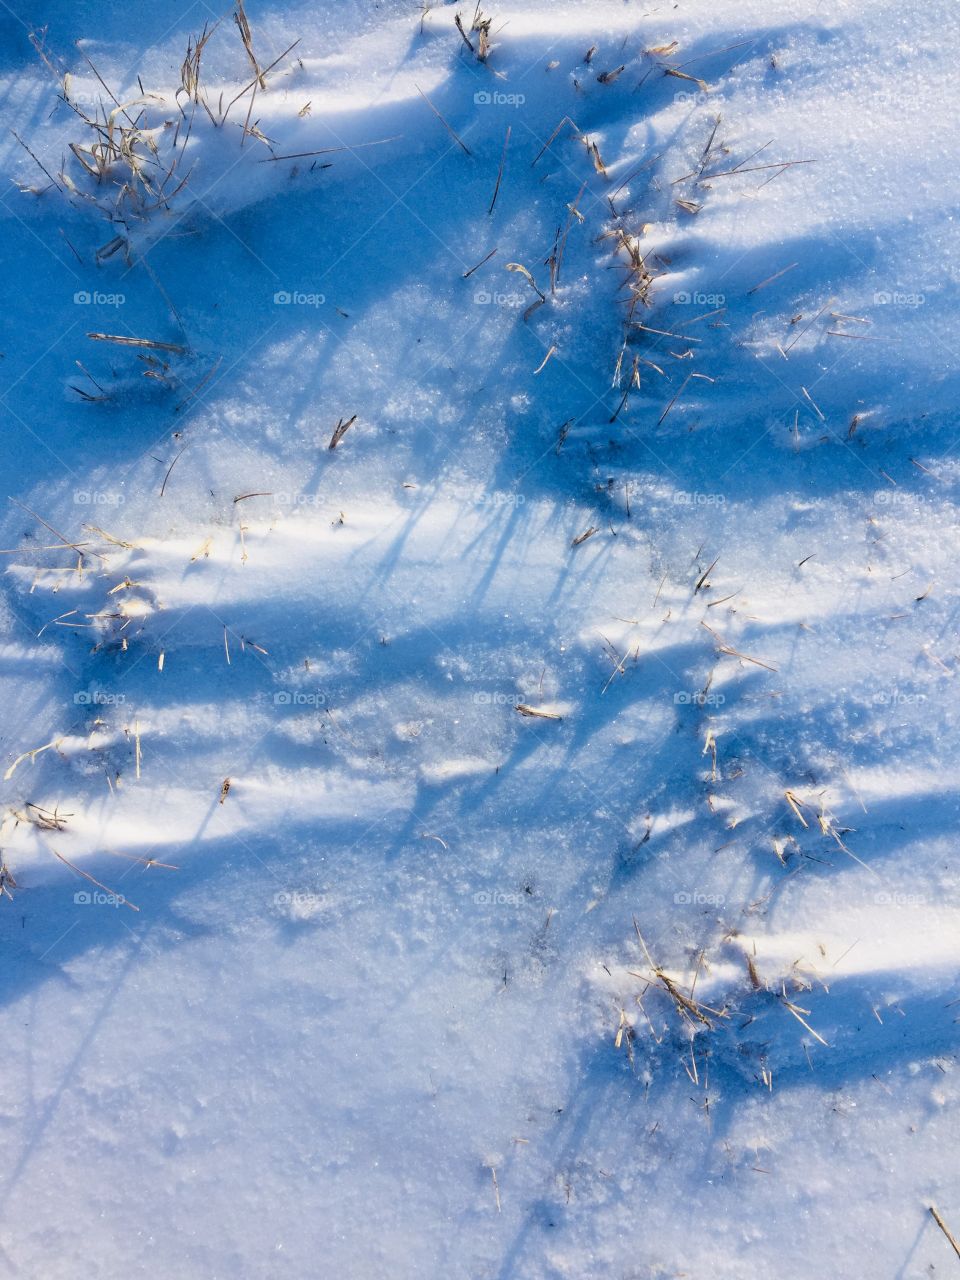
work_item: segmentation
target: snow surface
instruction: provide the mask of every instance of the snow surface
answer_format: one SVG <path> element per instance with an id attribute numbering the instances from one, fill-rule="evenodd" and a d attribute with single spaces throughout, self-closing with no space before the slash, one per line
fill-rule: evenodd
<path id="1" fill-rule="evenodd" d="M 956 717 L 960 339 L 955 7 L 947 0 L 687 0 L 650 9 L 617 0 L 525 0 L 492 12 L 492 51 L 478 62 L 445 5 L 263 2 L 248 11 L 261 67 L 298 45 L 217 123 L 252 73 L 231 16 L 195 5 L 45 4 L 45 53 L 79 109 L 125 123 L 85 56 L 124 106 L 146 115 L 157 167 L 183 152 L 166 202 L 136 217 L 113 172 L 98 185 L 69 147 L 93 136 L 27 38 L 37 19 L 18 3 L 0 5 L 3 332 L 0 392 L 6 468 L 0 646 L 4 752 L 0 1145 L 0 1273 L 18 1277 L 699 1278 L 933 1277 L 958 1264 L 929 1207 L 960 1233 Z M 208 112 L 175 95 L 188 38 L 222 15 L 201 62 Z M 628 309 L 632 251 L 652 275 L 642 301 Z M 88 339 L 89 332 L 163 341 L 175 352 Z M 548 261 L 559 232 L 564 248 L 554 291 Z"/>

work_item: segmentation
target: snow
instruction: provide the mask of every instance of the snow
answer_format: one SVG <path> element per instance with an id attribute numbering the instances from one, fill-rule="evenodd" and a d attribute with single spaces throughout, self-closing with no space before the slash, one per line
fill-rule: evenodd
<path id="1" fill-rule="evenodd" d="M 0 391 L 7 484 L 0 608 L 3 781 L 0 1024 L 7 1068 L 0 1110 L 0 1272 L 14 1276 L 556 1277 L 931 1276 L 956 1264 L 929 1207 L 960 1233 L 955 1134 L 959 885 L 955 843 L 958 287 L 952 6 L 872 0 L 688 0 L 654 9 L 602 0 L 521 0 L 495 13 L 487 62 L 468 51 L 450 5 L 251 4 L 253 47 L 269 71 L 248 115 L 252 68 L 228 13 L 204 50 L 200 78 L 211 112 L 177 94 L 184 51 L 208 10 L 49 4 L 44 49 L 78 108 L 124 121 L 83 54 L 130 113 L 147 113 L 140 153 L 178 167 L 166 201 L 122 199 L 68 148 L 95 140 L 29 42 L 27 19 L 0 9 L 0 85 L 10 132 L 0 146 L 4 307 Z M 630 254 L 651 272 L 625 348 Z M 89 333 L 152 339 L 149 349 L 89 338 Z M 548 258 L 563 243 L 555 291 Z"/>

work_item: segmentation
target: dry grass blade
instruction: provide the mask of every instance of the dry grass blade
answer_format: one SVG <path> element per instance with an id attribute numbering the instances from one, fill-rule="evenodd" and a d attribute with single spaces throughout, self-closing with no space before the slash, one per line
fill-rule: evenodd
<path id="1" fill-rule="evenodd" d="M 689 75 L 675 68 L 669 67 L 663 67 L 664 74 L 667 76 L 677 78 L 695 83 L 702 92 L 706 93 L 709 89 L 707 82 L 697 77 Z"/>
<path id="2" fill-rule="evenodd" d="M 653 960 L 639 929 L 638 921 L 634 918 L 633 922 L 638 940 L 653 974 L 673 1000 L 681 1018 L 690 1018 L 711 1030 L 714 1025 L 706 1013 L 711 1013 L 718 1017 L 725 1016 L 722 1012 L 700 1004 L 684 993 L 679 987 Z"/>
<path id="3" fill-rule="evenodd" d="M 111 535 L 99 527 L 87 524 L 86 523 L 83 527 L 97 534 L 108 542 L 124 549 L 134 549 L 135 544 L 123 540 Z"/>
<path id="4" fill-rule="evenodd" d="M 801 391 L 804 397 L 811 406 L 821 422 L 826 422 L 826 417 L 812 398 L 806 387 L 801 386 Z"/>
<path id="5" fill-rule="evenodd" d="M 359 149 L 376 146 L 399 140 L 403 135 L 394 135 L 387 138 L 349 145 L 345 145 L 297 153 L 292 153 L 280 155 L 273 155 L 261 159 L 258 163 L 267 163 L 313 157 L 322 155 L 347 151 L 353 152 Z"/>
<path id="6" fill-rule="evenodd" d="M 585 135 L 580 139 L 587 149 L 597 173 L 604 177 L 608 177 L 608 172 L 600 154 L 596 141 L 588 139 Z"/>
<path id="7" fill-rule="evenodd" d="M 707 580 L 710 574 L 719 562 L 719 557 L 718 555 L 700 577 L 697 582 L 694 589 L 695 594 L 701 590 L 705 585 L 709 587 L 710 585 Z"/>
<path id="8" fill-rule="evenodd" d="M 454 21 L 464 43 L 471 53 L 476 54 L 476 50 L 466 33 L 460 15 L 456 13 Z"/>
<path id="9" fill-rule="evenodd" d="M 34 545 L 24 547 L 8 548 L 0 549 L 0 555 L 23 555 L 25 551 L 36 552 L 42 552 L 56 550 L 62 550 L 65 544 L 61 543 L 47 544 L 38 546 Z M 80 551 L 89 545 L 85 542 L 78 542 L 69 544 L 71 550 Z"/>
<path id="10" fill-rule="evenodd" d="M 488 216 L 492 215 L 500 189 L 504 171 L 505 161 L 512 127 L 508 125 L 506 131 L 505 138 L 496 181 L 490 205 L 488 209 Z"/>
<path id="11" fill-rule="evenodd" d="M 110 89 L 91 60 L 81 49 L 81 55 L 90 67 L 99 82 L 115 105 L 118 110 L 122 111 L 132 128 L 135 124 L 134 120 L 129 116 L 126 110 Z"/>
<path id="12" fill-rule="evenodd" d="M 598 532 L 598 527 L 590 526 L 589 528 L 574 538 L 571 543 L 571 547 L 577 547 L 593 536 Z"/>
<path id="13" fill-rule="evenodd" d="M 202 389 L 218 371 L 223 358 L 222 356 L 218 356 L 216 361 L 200 380 L 192 390 L 188 391 L 187 396 L 179 403 L 175 407 L 175 412 L 179 412 L 190 400 L 196 398 Z"/>
<path id="14" fill-rule="evenodd" d="M 719 651 L 729 656 L 733 656 L 769 671 L 776 672 L 778 669 L 760 660 L 745 654 L 735 649 L 724 641 L 706 622 L 701 621 L 700 625 L 710 632 L 717 643 Z"/>
<path id="15" fill-rule="evenodd" d="M 26 802 L 25 806 L 27 813 L 22 815 L 14 810 L 15 816 L 43 830 L 51 830 L 62 831 L 66 829 L 68 819 L 75 815 L 71 814 L 60 814 L 58 807 L 51 811 L 31 802 Z"/>
<path id="16" fill-rule="evenodd" d="M 28 38 L 35 51 L 55 79 L 62 84 L 65 78 L 63 74 L 53 63 L 44 46 L 44 42 L 47 32 L 47 27 L 40 29 L 39 34 L 33 30 L 28 33 Z"/>
<path id="17" fill-rule="evenodd" d="M 540 151 L 531 163 L 531 167 L 534 167 L 538 161 L 549 148 L 560 132 L 565 125 L 569 125 L 577 134 L 581 133 L 578 125 L 568 116 L 564 116 L 558 124 Z"/>
<path id="18" fill-rule="evenodd" d="M 475 266 L 464 272 L 462 278 L 467 279 L 482 266 L 492 258 L 499 250 L 495 247 L 479 262 Z"/>
<path id="19" fill-rule="evenodd" d="M 459 136 L 452 128 L 434 105 L 418 86 L 415 85 L 417 91 L 450 135 L 468 156 L 472 155 L 469 149 Z"/>
<path id="20" fill-rule="evenodd" d="M 629 655 L 629 650 L 625 651 L 622 657 L 618 655 L 614 647 L 604 634 L 601 631 L 601 636 L 607 646 L 614 661 L 614 666 L 613 671 L 601 690 L 601 696 L 603 696 L 613 681 L 618 675 L 622 676 L 625 675 L 625 664 Z M 635 653 L 635 660 L 639 655 L 639 645 Z"/>
<path id="21" fill-rule="evenodd" d="M 654 974 L 674 1001 L 679 1011 L 683 1014 L 689 1015 L 706 1027 L 712 1029 L 713 1023 L 702 1010 L 707 1006 L 702 1006 L 682 992 L 675 982 L 661 970 L 655 969 Z"/>
<path id="22" fill-rule="evenodd" d="M 960 1246 L 936 1208 L 932 1204 L 928 1208 L 930 1213 L 959 1258 L 960 1258 Z"/>
<path id="23" fill-rule="evenodd" d="M 57 189 L 62 191 L 64 189 L 57 180 L 53 177 L 35 154 L 12 127 L 10 131 L 19 144 L 31 157 L 49 180 Z"/>
<path id="24" fill-rule="evenodd" d="M 514 272 L 521 273 L 537 294 L 541 302 L 546 302 L 546 297 L 537 284 L 531 272 L 522 264 L 515 262 L 505 264 L 505 269 Z"/>
<path id="25" fill-rule="evenodd" d="M 803 802 L 790 790 L 786 790 L 784 794 L 787 801 L 795 815 L 803 826 L 807 829 L 809 825 L 801 811 L 801 806 Z"/>
<path id="26" fill-rule="evenodd" d="M 117 903 L 124 905 L 134 911 L 139 912 L 140 908 L 128 900 L 122 895 L 117 893 L 88 873 L 77 866 L 61 854 L 51 847 L 51 851 L 56 857 L 73 871 L 116 899 Z"/>
<path id="27" fill-rule="evenodd" d="M 784 992 L 781 996 L 782 1003 L 810 1034 L 820 1043 L 829 1049 L 830 1046 L 827 1041 L 812 1028 L 802 1015 L 810 1010 L 804 1010 L 792 1003 L 786 996 Z"/>
<path id="28" fill-rule="evenodd" d="M 477 37 L 476 46 L 471 40 L 466 32 L 460 13 L 456 14 L 454 19 L 455 25 L 465 45 L 474 55 L 478 61 L 485 63 L 489 57 L 490 47 L 490 33 L 492 25 L 492 19 L 484 17 L 478 3 L 475 9 L 473 17 L 471 21 L 470 34 Z"/>
<path id="29" fill-rule="evenodd" d="M 11 497 L 8 499 L 35 519 L 61 542 L 63 546 L 78 552 L 80 566 L 82 566 L 84 559 L 84 548 L 87 543 L 79 543 L 68 539 L 58 530 L 32 510 L 15 498 Z M 106 558 L 98 552 L 92 552 L 100 559 Z"/>
<path id="30" fill-rule="evenodd" d="M 555 294 L 567 242 L 570 232 L 575 222 L 582 225 L 585 220 L 578 206 L 588 183 L 584 182 L 581 187 L 575 200 L 567 205 L 568 215 L 566 224 L 561 235 L 559 229 L 553 252 L 547 261 L 551 271 L 551 292 Z"/>
<path id="31" fill-rule="evenodd" d="M 160 495 L 161 499 L 164 496 L 165 490 L 171 474 L 174 468 L 188 446 L 186 443 L 174 458 L 166 472 L 161 486 Z"/>
<path id="32" fill-rule="evenodd" d="M 104 850 L 105 853 L 131 861 L 148 869 L 154 867 L 163 869 L 178 870 L 180 869 L 179 865 L 164 863 L 153 857 L 143 857 L 136 855 L 131 855 L 118 850 Z"/>
<path id="33" fill-rule="evenodd" d="M 244 8 L 243 0 L 236 0 L 236 6 L 234 14 L 234 20 L 237 27 L 246 52 L 256 76 L 259 87 L 265 90 L 267 86 L 265 78 L 252 47 L 252 36 L 249 24 Z"/>
<path id="34" fill-rule="evenodd" d="M 798 266 L 797 261 L 778 271 L 751 288 L 747 292 L 748 296 L 760 291 Z"/>
<path id="35" fill-rule="evenodd" d="M 13 901 L 13 895 L 10 891 L 11 888 L 17 889 L 17 883 L 7 866 L 1 859 L 0 861 L 0 896 L 5 896 L 11 901 Z"/>
<path id="36" fill-rule="evenodd" d="M 4 781 L 8 781 L 13 775 L 17 768 L 23 761 L 28 759 L 33 763 L 38 755 L 50 749 L 57 749 L 62 739 L 58 738 L 42 746 L 25 752 L 16 758 L 3 775 Z"/>
<path id="37" fill-rule="evenodd" d="M 221 115 L 219 123 L 222 125 L 226 120 L 233 105 L 248 92 L 256 87 L 262 78 L 282 61 L 300 42 L 299 37 L 271 63 L 260 71 L 257 77 L 243 88 L 227 105 Z"/>
<path id="38" fill-rule="evenodd" d="M 718 177 L 733 176 L 772 169 L 783 170 L 793 167 L 815 163 L 816 159 L 805 159 L 783 162 L 776 162 L 759 166 L 739 167 L 717 173 L 708 174 L 704 176 L 704 181 L 711 181 Z"/>
<path id="39" fill-rule="evenodd" d="M 110 342 L 120 345 L 162 350 L 181 355 L 189 354 L 189 349 L 180 345 L 142 338 L 96 332 L 88 332 L 86 336 L 93 340 Z"/>
<path id="40" fill-rule="evenodd" d="M 358 415 L 354 414 L 349 420 L 340 419 L 331 437 L 328 447 L 329 450 L 334 450 L 352 425 L 356 422 Z"/>
<path id="41" fill-rule="evenodd" d="M 548 712 L 531 707 L 523 703 L 517 703 L 514 709 L 522 716 L 526 717 L 541 718 L 560 721 L 563 718 L 560 714 Z"/>
<path id="42" fill-rule="evenodd" d="M 546 303 L 546 296 L 539 287 L 530 271 L 520 263 L 506 263 L 504 269 L 522 274 L 538 295 L 537 300 L 522 313 L 524 322 L 528 321 L 531 315 Z"/>
<path id="43" fill-rule="evenodd" d="M 804 328 L 799 330 L 794 338 L 785 347 L 785 351 L 789 352 L 805 335 L 834 302 L 836 298 L 830 297 L 827 300 L 809 323 Z"/>
<path id="44" fill-rule="evenodd" d="M 696 379 L 705 380 L 713 384 L 714 379 L 703 374 L 695 373 L 691 373 L 686 377 L 678 390 L 663 411 L 658 421 L 658 426 L 662 424 L 691 380 Z"/>

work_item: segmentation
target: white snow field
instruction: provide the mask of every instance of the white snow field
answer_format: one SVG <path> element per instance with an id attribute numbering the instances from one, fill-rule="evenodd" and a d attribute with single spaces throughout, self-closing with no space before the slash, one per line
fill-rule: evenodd
<path id="1" fill-rule="evenodd" d="M 956 5 L 908 0 L 515 0 L 487 11 L 407 0 L 229 4 L 0 0 L 3 522 L 0 975 L 0 1275 L 33 1279 L 307 1277 L 365 1280 L 919 1279 L 958 1273 L 960 859 L 957 850 L 960 276 Z"/>

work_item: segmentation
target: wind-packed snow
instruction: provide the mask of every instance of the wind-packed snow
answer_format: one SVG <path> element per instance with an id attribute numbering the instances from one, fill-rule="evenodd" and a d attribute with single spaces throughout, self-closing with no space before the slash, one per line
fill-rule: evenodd
<path id="1" fill-rule="evenodd" d="M 0 5 L 2 344 L 0 390 L 5 468 L 0 678 L 3 753 L 0 1164 L 0 1274 L 18 1277 L 325 1277 L 470 1280 L 926 1278 L 956 1269 L 960 870 L 957 851 L 958 286 L 957 17 L 950 0 L 687 0 L 654 8 L 611 0 L 522 0 L 476 17 L 470 5 L 251 2 L 247 12 L 260 84 L 232 14 L 197 5 L 21 4 Z M 185 51 L 215 19 L 194 97 L 181 86 Z M 97 140 L 131 136 L 139 176 L 115 157 L 98 178 Z"/>

